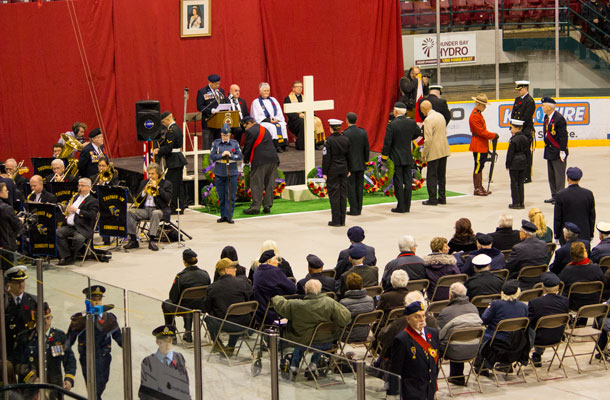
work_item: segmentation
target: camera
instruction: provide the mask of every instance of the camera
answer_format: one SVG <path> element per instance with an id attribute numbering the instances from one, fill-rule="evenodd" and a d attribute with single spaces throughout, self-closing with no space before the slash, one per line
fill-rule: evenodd
<path id="1" fill-rule="evenodd" d="M 28 231 L 36 227 L 38 223 L 38 215 L 25 211 L 20 211 L 17 215 L 18 218 L 24 218 L 23 224 L 26 231 Z"/>

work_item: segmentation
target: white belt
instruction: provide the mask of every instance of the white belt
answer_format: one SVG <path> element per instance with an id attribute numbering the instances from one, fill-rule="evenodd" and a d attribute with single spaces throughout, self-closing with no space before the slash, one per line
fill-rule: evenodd
<path id="1" fill-rule="evenodd" d="M 172 153 L 181 153 L 182 151 L 182 149 L 180 148 L 173 148 L 172 151 Z"/>

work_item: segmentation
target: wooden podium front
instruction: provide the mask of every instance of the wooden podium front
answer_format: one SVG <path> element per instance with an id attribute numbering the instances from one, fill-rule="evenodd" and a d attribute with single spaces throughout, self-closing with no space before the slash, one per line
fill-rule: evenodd
<path id="1" fill-rule="evenodd" d="M 207 121 L 208 128 L 221 129 L 224 124 L 227 123 L 229 124 L 231 128 L 240 127 L 240 120 L 239 111 L 221 111 L 212 115 Z"/>

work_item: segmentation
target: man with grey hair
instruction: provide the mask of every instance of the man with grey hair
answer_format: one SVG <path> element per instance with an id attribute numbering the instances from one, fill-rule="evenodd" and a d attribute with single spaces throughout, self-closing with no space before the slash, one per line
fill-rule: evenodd
<path id="1" fill-rule="evenodd" d="M 556 104 L 555 100 L 549 97 L 545 97 L 541 100 L 544 116 L 543 127 L 544 147 L 544 159 L 547 160 L 548 178 L 551 194 L 551 198 L 544 201 L 546 203 L 555 203 L 555 199 L 556 193 L 565 188 L 565 180 L 568 150 L 568 134 L 566 121 L 562 114 L 556 111 Z"/>
<path id="2" fill-rule="evenodd" d="M 537 226 L 528 220 L 522 220 L 522 224 L 520 232 L 521 242 L 514 246 L 506 263 L 506 267 L 510 272 L 510 279 L 516 279 L 520 270 L 526 266 L 539 265 L 546 264 L 547 250 L 546 243 L 536 237 Z M 520 278 L 519 285 L 523 290 L 530 289 L 541 280 L 538 276 L 537 278 Z"/>
<path id="3" fill-rule="evenodd" d="M 409 277 L 406 271 L 402 269 L 397 269 L 392 272 L 390 282 L 391 280 L 391 287 L 383 292 L 379 299 L 377 309 L 384 311 L 384 318 L 381 326 L 383 326 L 387 318 L 389 311 L 393 309 L 404 305 L 404 299 L 408 292 L 407 286 L 409 281 Z"/>
<path id="4" fill-rule="evenodd" d="M 495 249 L 502 250 L 509 250 L 513 248 L 513 246 L 521 241 L 520 235 L 518 230 L 513 230 L 513 219 L 512 215 L 505 214 L 501 214 L 499 218 L 498 225 L 495 232 L 489 233 L 493 240 L 493 245 Z"/>
<path id="5" fill-rule="evenodd" d="M 588 255 L 590 252 L 590 241 L 578 238 L 581 231 L 578 225 L 570 222 L 566 222 L 563 229 L 563 237 L 565 240 L 565 244 L 555 251 L 555 256 L 553 262 L 549 267 L 549 270 L 557 275 L 559 275 L 566 265 L 571 262 L 570 252 L 572 243 L 575 242 L 582 242 L 585 246 Z"/>
<path id="6" fill-rule="evenodd" d="M 99 209 L 99 204 L 97 200 L 90 195 L 91 187 L 91 180 L 88 178 L 81 178 L 78 182 L 78 192 L 69 202 L 64 212 L 66 216 L 66 224 L 58 229 L 56 233 L 59 260 L 58 265 L 68 265 L 73 263 L 75 257 L 83 246 L 86 240 L 93 240 L 93 235 Z M 73 239 L 70 246 L 69 239 Z"/>
<path id="7" fill-rule="evenodd" d="M 52 173 L 45 177 L 45 182 L 74 182 L 77 178 L 74 176 L 69 174 L 65 174 L 65 165 L 63 159 L 54 159 L 51 163 Z"/>
<path id="8" fill-rule="evenodd" d="M 423 161 L 427 163 L 427 173 L 426 177 L 427 183 L 428 199 L 421 204 L 425 205 L 435 206 L 439 204 L 446 204 L 445 185 L 446 187 L 446 172 L 447 160 L 450 155 L 450 150 L 446 133 L 446 122 L 443 115 L 433 110 L 430 101 L 426 100 L 421 103 L 420 108 L 422 112 L 426 117 L 424 121 L 424 138 Z"/>
<path id="9" fill-rule="evenodd" d="M 423 259 L 415 255 L 417 244 L 414 237 L 410 235 L 405 235 L 399 238 L 398 245 L 400 253 L 397 257 L 386 264 L 382 278 L 382 286 L 384 290 L 388 290 L 391 286 L 390 278 L 393 272 L 398 269 L 401 269 L 407 272 L 410 280 L 414 280 L 427 279 Z"/>
<path id="10" fill-rule="evenodd" d="M 286 149 L 288 141 L 286 122 L 280 105 L 276 98 L 270 96 L 270 85 L 266 82 L 261 82 L 259 86 L 259 92 L 260 96 L 254 100 L 251 105 L 251 115 L 257 123 L 269 131 L 275 145 L 277 152 L 282 152 Z"/>

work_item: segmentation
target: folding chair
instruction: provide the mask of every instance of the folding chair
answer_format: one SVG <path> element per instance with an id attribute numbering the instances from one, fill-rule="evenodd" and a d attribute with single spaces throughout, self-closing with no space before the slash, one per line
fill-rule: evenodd
<path id="1" fill-rule="evenodd" d="M 470 367 L 468 376 L 462 375 L 457 378 L 466 378 L 466 386 L 473 370 L 473 363 L 477 356 L 481 345 L 485 330 L 482 326 L 478 327 L 459 329 L 454 330 L 450 335 L 448 339 L 447 344 L 439 361 L 439 369 L 442 375 L 441 379 L 445 379 L 447 384 L 450 396 L 453 397 L 449 381 L 443 370 L 442 365 L 443 360 L 460 363 L 468 363 Z M 476 341 L 477 343 L 476 351 L 472 355 L 472 356 L 465 359 L 454 359 L 446 356 L 451 345 L 454 344 L 462 345 L 469 342 L 473 342 Z M 475 377 L 478 387 L 479 394 L 482 390 L 479 378 L 475 373 Z"/>
<path id="2" fill-rule="evenodd" d="M 408 292 L 415 291 L 419 291 L 423 293 L 425 293 L 430 283 L 428 279 L 421 279 L 419 280 L 413 280 L 408 282 L 407 287 Z"/>
<path id="3" fill-rule="evenodd" d="M 395 321 L 402 317 L 404 312 L 405 307 L 397 307 L 392 309 L 388 312 L 384 313 L 385 319 L 376 330 L 375 338 L 377 339 L 377 334 L 384 328 L 388 326 Z M 379 354 L 381 347 L 381 343 L 377 343 L 377 345 L 374 350 L 370 351 L 374 354 Z"/>
<path id="4" fill-rule="evenodd" d="M 297 281 L 295 277 L 289 277 L 287 278 L 295 284 L 297 283 Z"/>
<path id="5" fill-rule="evenodd" d="M 601 258 L 599 263 L 600 267 L 610 267 L 610 256 L 605 256 Z"/>
<path id="6" fill-rule="evenodd" d="M 329 298 L 330 296 L 333 300 L 337 300 L 337 296 L 335 292 L 324 292 L 324 294 L 328 296 Z"/>
<path id="7" fill-rule="evenodd" d="M 449 288 L 452 284 L 457 282 L 462 283 L 466 282 L 468 278 L 468 274 L 456 274 L 452 275 L 446 275 L 439 278 L 435 287 L 430 301 L 435 301 L 437 292 L 439 287 L 444 287 Z"/>
<path id="8" fill-rule="evenodd" d="M 87 257 L 89 254 L 93 255 L 97 262 L 99 262 L 99 259 L 97 255 L 94 250 L 93 243 L 93 239 L 90 239 L 85 242 L 85 249 L 80 265 L 83 266 Z"/>
<path id="9" fill-rule="evenodd" d="M 327 270 L 322 270 L 321 274 L 324 276 L 330 277 L 334 279 L 336 275 L 336 271 L 333 269 L 329 269 Z"/>
<path id="10" fill-rule="evenodd" d="M 347 344 L 354 345 L 364 345 L 366 351 L 361 360 L 365 360 L 370 350 L 374 339 L 369 339 L 372 335 L 368 335 L 364 341 L 353 341 L 351 338 L 354 328 L 366 326 L 372 334 L 373 338 L 375 337 L 384 313 L 382 310 L 376 310 L 366 313 L 358 314 L 353 320 L 352 324 L 347 325 L 342 332 L 340 342 L 339 340 L 340 356 L 345 357 L 345 349 Z"/>
<path id="11" fill-rule="evenodd" d="M 549 315 L 542 317 L 538 320 L 534 329 L 535 334 L 537 334 L 539 329 L 556 329 L 561 328 L 561 335 L 558 334 L 559 340 L 555 343 L 544 345 L 536 345 L 534 340 L 533 346 L 546 349 L 550 347 L 554 353 L 547 370 L 549 373 L 556 356 L 559 362 L 559 366 L 562 370 L 565 378 L 568 378 L 562 359 L 561 360 L 558 353 L 565 330 L 568 326 L 570 318 L 569 314 L 555 314 L 553 315 Z M 539 382 L 541 381 L 538 374 L 533 360 L 530 355 L 530 361 L 533 367 L 536 377 Z M 546 378 L 545 380 L 558 379 L 556 378 Z"/>
<path id="12" fill-rule="evenodd" d="M 217 335 L 213 342 L 213 348 L 217 346 L 230 365 L 229 366 L 246 364 L 251 362 L 254 358 L 253 355 L 254 347 L 250 347 L 248 343 L 245 341 L 252 327 L 258 305 L 258 301 L 249 301 L 247 302 L 235 303 L 229 306 L 221 323 Z M 237 351 L 233 353 L 233 357 L 236 359 L 244 342 L 251 351 L 250 357 L 251 358 L 239 363 L 232 363 L 231 358 L 226 352 L 224 347 L 218 346 L 220 335 L 222 334 L 225 323 L 236 325 L 228 320 L 230 317 L 243 316 L 246 315 L 251 315 L 249 324 L 246 326 L 242 326 L 243 329 L 235 332 L 227 332 L 230 336 L 239 335 L 241 339 L 237 348 Z M 211 351 L 207 358 L 208 362 L 212 354 Z"/>
<path id="13" fill-rule="evenodd" d="M 506 281 L 508 278 L 509 274 L 509 270 L 507 269 L 502 269 L 498 270 L 490 270 L 490 273 L 494 275 L 498 276 L 504 280 L 502 281 Z"/>
<path id="14" fill-rule="evenodd" d="M 375 297 L 381 295 L 383 291 L 383 289 L 381 286 L 377 285 L 377 286 L 366 287 L 364 288 L 366 291 L 368 296 L 373 297 L 371 298 L 375 299 Z"/>
<path id="15" fill-rule="evenodd" d="M 506 250 L 501 250 L 501 252 L 503 255 L 505 259 L 505 261 L 507 261 L 512 250 L 513 249 L 508 249 Z"/>
<path id="16" fill-rule="evenodd" d="M 571 355 L 575 360 L 579 374 L 582 372 L 576 356 L 590 355 L 589 364 L 591 364 L 596 349 L 600 354 L 604 354 L 597 344 L 598 340 L 603 331 L 592 326 L 576 327 L 576 323 L 579 318 L 600 318 L 603 322 L 607 316 L 610 305 L 606 304 L 594 304 L 581 307 L 578 311 L 576 317 L 571 325 L 565 333 L 567 339 L 565 348 L 561 360 L 562 363 L 569 348 Z M 575 354 L 571 345 L 573 339 L 578 337 L 579 338 L 591 338 L 595 343 L 591 353 L 581 353 Z M 606 371 L 608 369 L 606 364 L 605 357 L 600 357 Z"/>
<path id="17" fill-rule="evenodd" d="M 480 314 L 488 307 L 493 300 L 501 299 L 501 295 L 498 293 L 499 294 L 480 295 L 476 296 L 471 299 L 471 303 L 478 309 Z"/>
<path id="18" fill-rule="evenodd" d="M 460 257 L 462 261 L 462 262 L 466 262 L 466 261 L 470 255 L 471 254 L 464 252 L 466 253 L 461 254 Z"/>
<path id="19" fill-rule="evenodd" d="M 158 233 L 156 238 L 157 240 L 157 245 L 160 245 L 161 242 L 164 237 L 167 243 L 171 243 L 168 234 L 168 228 L 169 230 L 173 229 L 168 221 L 161 220 L 159 223 Z"/>
<path id="20" fill-rule="evenodd" d="M 571 295 L 583 295 L 599 293 L 599 296 L 591 301 L 591 304 L 596 304 L 601 303 L 601 299 L 604 286 L 603 282 L 599 281 L 593 281 L 589 282 L 576 282 L 571 285 L 568 289 L 568 299 L 571 300 Z"/>
<path id="21" fill-rule="evenodd" d="M 518 298 L 519 301 L 526 303 L 530 301 L 531 299 L 536 298 L 542 296 L 543 290 L 542 288 L 532 288 L 534 289 L 525 290 L 521 292 Z"/>
<path id="22" fill-rule="evenodd" d="M 185 289 L 181 294 L 180 298 L 176 307 L 176 313 L 172 315 L 172 325 L 176 326 L 175 320 L 177 316 L 182 316 L 186 313 L 193 311 L 181 305 L 184 300 L 203 300 L 206 296 L 208 284 L 203 286 L 198 286 Z M 184 343 L 182 337 L 185 332 L 177 332 L 177 339 L 178 337 L 183 345 Z M 207 336 L 207 327 L 203 326 L 205 330 Z"/>
<path id="23" fill-rule="evenodd" d="M 544 264 L 540 265 L 528 266 L 521 268 L 518 274 L 517 279 L 519 281 L 519 285 L 521 288 L 521 278 L 538 278 L 544 273 L 548 271 L 548 265 Z"/>
<path id="24" fill-rule="evenodd" d="M 559 294 L 563 293 L 564 287 L 564 282 L 562 281 L 560 281 L 558 292 Z M 542 289 L 544 286 L 542 282 L 539 282 L 534 285 L 534 289 Z"/>
<path id="25" fill-rule="evenodd" d="M 549 260 L 551 258 L 554 253 L 556 249 L 557 245 L 557 244 L 552 242 L 546 244 L 547 248 L 547 255 L 549 256 Z"/>
<path id="26" fill-rule="evenodd" d="M 450 300 L 440 300 L 438 301 L 432 302 L 428 304 L 427 312 L 431 313 L 432 314 L 437 315 L 449 304 Z"/>

